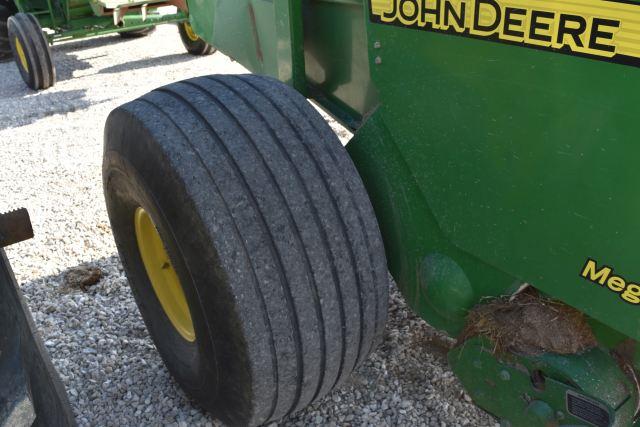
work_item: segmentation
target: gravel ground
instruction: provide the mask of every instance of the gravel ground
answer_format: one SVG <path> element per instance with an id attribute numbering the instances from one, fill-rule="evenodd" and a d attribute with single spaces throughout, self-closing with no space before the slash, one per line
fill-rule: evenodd
<path id="1" fill-rule="evenodd" d="M 199 59 L 185 54 L 174 27 L 162 27 L 149 38 L 124 41 L 114 36 L 58 45 L 53 49 L 59 82 L 54 88 L 37 94 L 25 88 L 13 63 L 0 63 L 0 212 L 23 206 L 29 209 L 37 237 L 9 248 L 7 252 L 38 327 L 68 393 L 80 425 L 218 425 L 189 401 L 170 377 L 148 335 L 128 287 L 111 234 L 102 196 L 101 169 L 103 124 L 111 109 L 163 84 L 203 74 L 244 72 L 243 68 L 222 54 Z M 354 374 L 349 384 L 291 418 L 283 421 L 281 425 L 457 425 L 494 426 L 496 421 L 472 404 L 447 366 L 445 354 L 451 343 L 410 312 L 392 284 L 390 315 L 383 346 Z M 103 273 L 101 281 L 85 290 L 69 288 L 64 277 L 79 266 L 99 267 Z M 342 130 L 339 135 L 345 139 L 349 134 Z"/>

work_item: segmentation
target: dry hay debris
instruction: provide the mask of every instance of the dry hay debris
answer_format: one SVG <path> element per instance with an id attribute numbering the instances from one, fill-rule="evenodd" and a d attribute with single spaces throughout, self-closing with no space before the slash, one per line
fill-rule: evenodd
<path id="1" fill-rule="evenodd" d="M 529 355 L 536 355 L 548 352 L 560 354 L 577 354 L 597 346 L 597 341 L 583 314 L 577 310 L 561 302 L 553 300 L 541 295 L 532 287 L 512 296 L 499 297 L 475 307 L 469 313 L 465 327 L 457 343 L 462 344 L 467 340 L 476 336 L 485 336 L 494 344 L 494 353 L 512 352 Z"/>

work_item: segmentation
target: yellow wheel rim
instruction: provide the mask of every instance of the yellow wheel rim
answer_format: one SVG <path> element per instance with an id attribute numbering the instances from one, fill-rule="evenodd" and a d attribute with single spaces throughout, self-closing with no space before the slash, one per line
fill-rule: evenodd
<path id="1" fill-rule="evenodd" d="M 185 22 L 184 23 L 184 28 L 188 38 L 192 41 L 194 41 L 194 42 L 199 40 L 199 38 L 195 33 L 193 30 L 192 26 L 189 23 Z"/>
<path id="2" fill-rule="evenodd" d="M 137 207 L 135 214 L 135 233 L 141 257 L 155 293 L 165 313 L 176 330 L 184 339 L 190 342 L 195 341 L 195 332 L 190 312 L 182 286 L 175 270 L 172 265 L 163 243 L 155 225 L 148 213 L 143 208 Z"/>
<path id="3" fill-rule="evenodd" d="M 29 73 L 29 69 L 26 56 L 23 47 L 21 43 L 17 37 L 15 37 L 15 46 L 19 61 L 26 72 Z"/>

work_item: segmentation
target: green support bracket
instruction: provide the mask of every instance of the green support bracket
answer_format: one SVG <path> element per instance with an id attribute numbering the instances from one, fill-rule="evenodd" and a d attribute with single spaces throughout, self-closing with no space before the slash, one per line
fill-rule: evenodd
<path id="1" fill-rule="evenodd" d="M 453 370 L 475 403 L 500 418 L 502 425 L 515 427 L 585 426 L 608 427 L 633 426 L 639 396 L 635 386 L 624 374 L 613 357 L 605 349 L 595 348 L 579 355 L 544 354 L 532 356 L 509 354 L 498 355 L 493 353 L 494 347 L 488 340 L 476 337 L 461 344 L 450 352 L 448 358 Z"/>

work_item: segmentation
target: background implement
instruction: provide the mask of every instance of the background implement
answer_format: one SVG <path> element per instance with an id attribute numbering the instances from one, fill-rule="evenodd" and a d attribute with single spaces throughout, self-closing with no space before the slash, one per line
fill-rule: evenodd
<path id="1" fill-rule="evenodd" d="M 68 40 L 118 33 L 124 38 L 142 37 L 151 33 L 158 24 L 177 23 L 182 41 L 188 53 L 195 55 L 205 55 L 213 53 L 214 49 L 196 35 L 188 22 L 189 11 L 186 2 L 181 0 L 170 1 L 156 0 L 133 1 L 121 0 L 0 0 L 0 60 L 13 57 L 24 81 L 33 90 L 47 89 L 56 83 L 56 72 L 50 49 L 53 43 Z"/>

